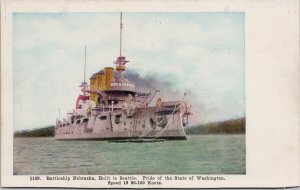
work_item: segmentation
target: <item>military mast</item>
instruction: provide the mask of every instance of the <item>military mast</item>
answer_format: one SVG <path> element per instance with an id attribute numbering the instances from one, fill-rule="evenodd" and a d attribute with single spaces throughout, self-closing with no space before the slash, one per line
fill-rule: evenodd
<path id="1" fill-rule="evenodd" d="M 86 45 L 85 47 L 85 53 L 84 68 L 84 77 L 83 81 L 79 87 L 81 87 L 82 95 L 80 94 L 77 99 L 76 104 L 76 109 L 80 108 L 80 100 L 83 103 L 87 102 L 85 101 L 89 99 L 88 92 L 87 93 L 88 89 L 88 85 L 85 79 L 86 77 L 85 78 L 86 72 Z"/>
<path id="2" fill-rule="evenodd" d="M 83 96 L 87 96 L 87 92 L 88 88 L 87 90 L 88 86 L 85 78 L 87 77 L 85 77 L 86 73 L 86 45 L 85 48 L 85 54 L 84 69 L 84 79 L 81 85 L 81 91 L 83 92 Z"/>
<path id="3" fill-rule="evenodd" d="M 122 56 L 122 31 L 123 27 L 122 18 L 122 11 L 120 14 L 120 52 L 119 57 L 116 58 L 118 59 L 114 62 L 116 65 L 116 69 L 118 72 L 118 80 L 121 81 L 122 81 L 123 77 L 123 73 L 125 70 L 125 64 L 130 61 L 127 61 L 125 56 Z"/>

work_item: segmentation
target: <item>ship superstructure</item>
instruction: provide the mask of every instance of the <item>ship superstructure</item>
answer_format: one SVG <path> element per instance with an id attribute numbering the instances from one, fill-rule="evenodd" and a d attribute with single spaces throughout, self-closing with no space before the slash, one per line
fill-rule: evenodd
<path id="1" fill-rule="evenodd" d="M 84 80 L 80 86 L 82 92 L 78 97 L 76 103 L 76 108 L 64 119 L 56 121 L 55 132 L 55 138 L 62 140 L 82 139 L 89 140 L 131 139 L 186 139 L 186 137 L 183 126 L 187 125 L 191 107 L 181 100 L 175 101 L 164 101 L 160 98 L 157 98 L 154 106 L 149 105 L 154 98 L 158 90 L 153 93 L 145 93 L 136 91 L 135 84 L 124 77 L 123 73 L 125 72 L 127 62 L 126 57 L 122 55 L 122 12 L 120 18 L 120 53 L 115 62 L 115 69 L 112 67 L 107 67 L 93 74 L 90 78 L 89 85 L 85 80 L 85 73 Z"/>

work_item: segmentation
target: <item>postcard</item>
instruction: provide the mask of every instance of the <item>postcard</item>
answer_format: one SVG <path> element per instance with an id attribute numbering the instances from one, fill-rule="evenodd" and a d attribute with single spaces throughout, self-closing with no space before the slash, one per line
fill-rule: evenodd
<path id="1" fill-rule="evenodd" d="M 58 1 L 1 1 L 1 167 L 1 187 L 63 187 L 86 188 L 196 188 L 249 187 L 282 187 L 299 186 L 299 101 L 299 17 L 299 2 L 294 0 L 284 1 L 173 1 Z"/>

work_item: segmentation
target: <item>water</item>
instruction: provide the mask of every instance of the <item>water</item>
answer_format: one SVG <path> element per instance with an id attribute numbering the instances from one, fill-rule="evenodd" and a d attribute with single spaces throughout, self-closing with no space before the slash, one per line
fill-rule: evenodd
<path id="1" fill-rule="evenodd" d="M 184 141 L 170 141 L 150 143 L 111 143 L 104 141 L 58 141 L 53 138 L 14 138 L 14 174 L 19 175 L 57 175 L 61 174 L 76 175 L 120 174 L 245 174 L 245 135 L 200 135 L 198 136 L 188 136 L 188 140 Z"/>

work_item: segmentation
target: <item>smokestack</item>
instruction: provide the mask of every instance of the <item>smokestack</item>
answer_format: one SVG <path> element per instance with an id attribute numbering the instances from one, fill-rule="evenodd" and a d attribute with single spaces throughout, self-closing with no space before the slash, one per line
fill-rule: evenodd
<path id="1" fill-rule="evenodd" d="M 110 90 L 111 88 L 110 82 L 111 83 L 113 80 L 114 82 L 114 68 L 110 67 L 103 68 L 105 69 L 105 90 Z"/>

